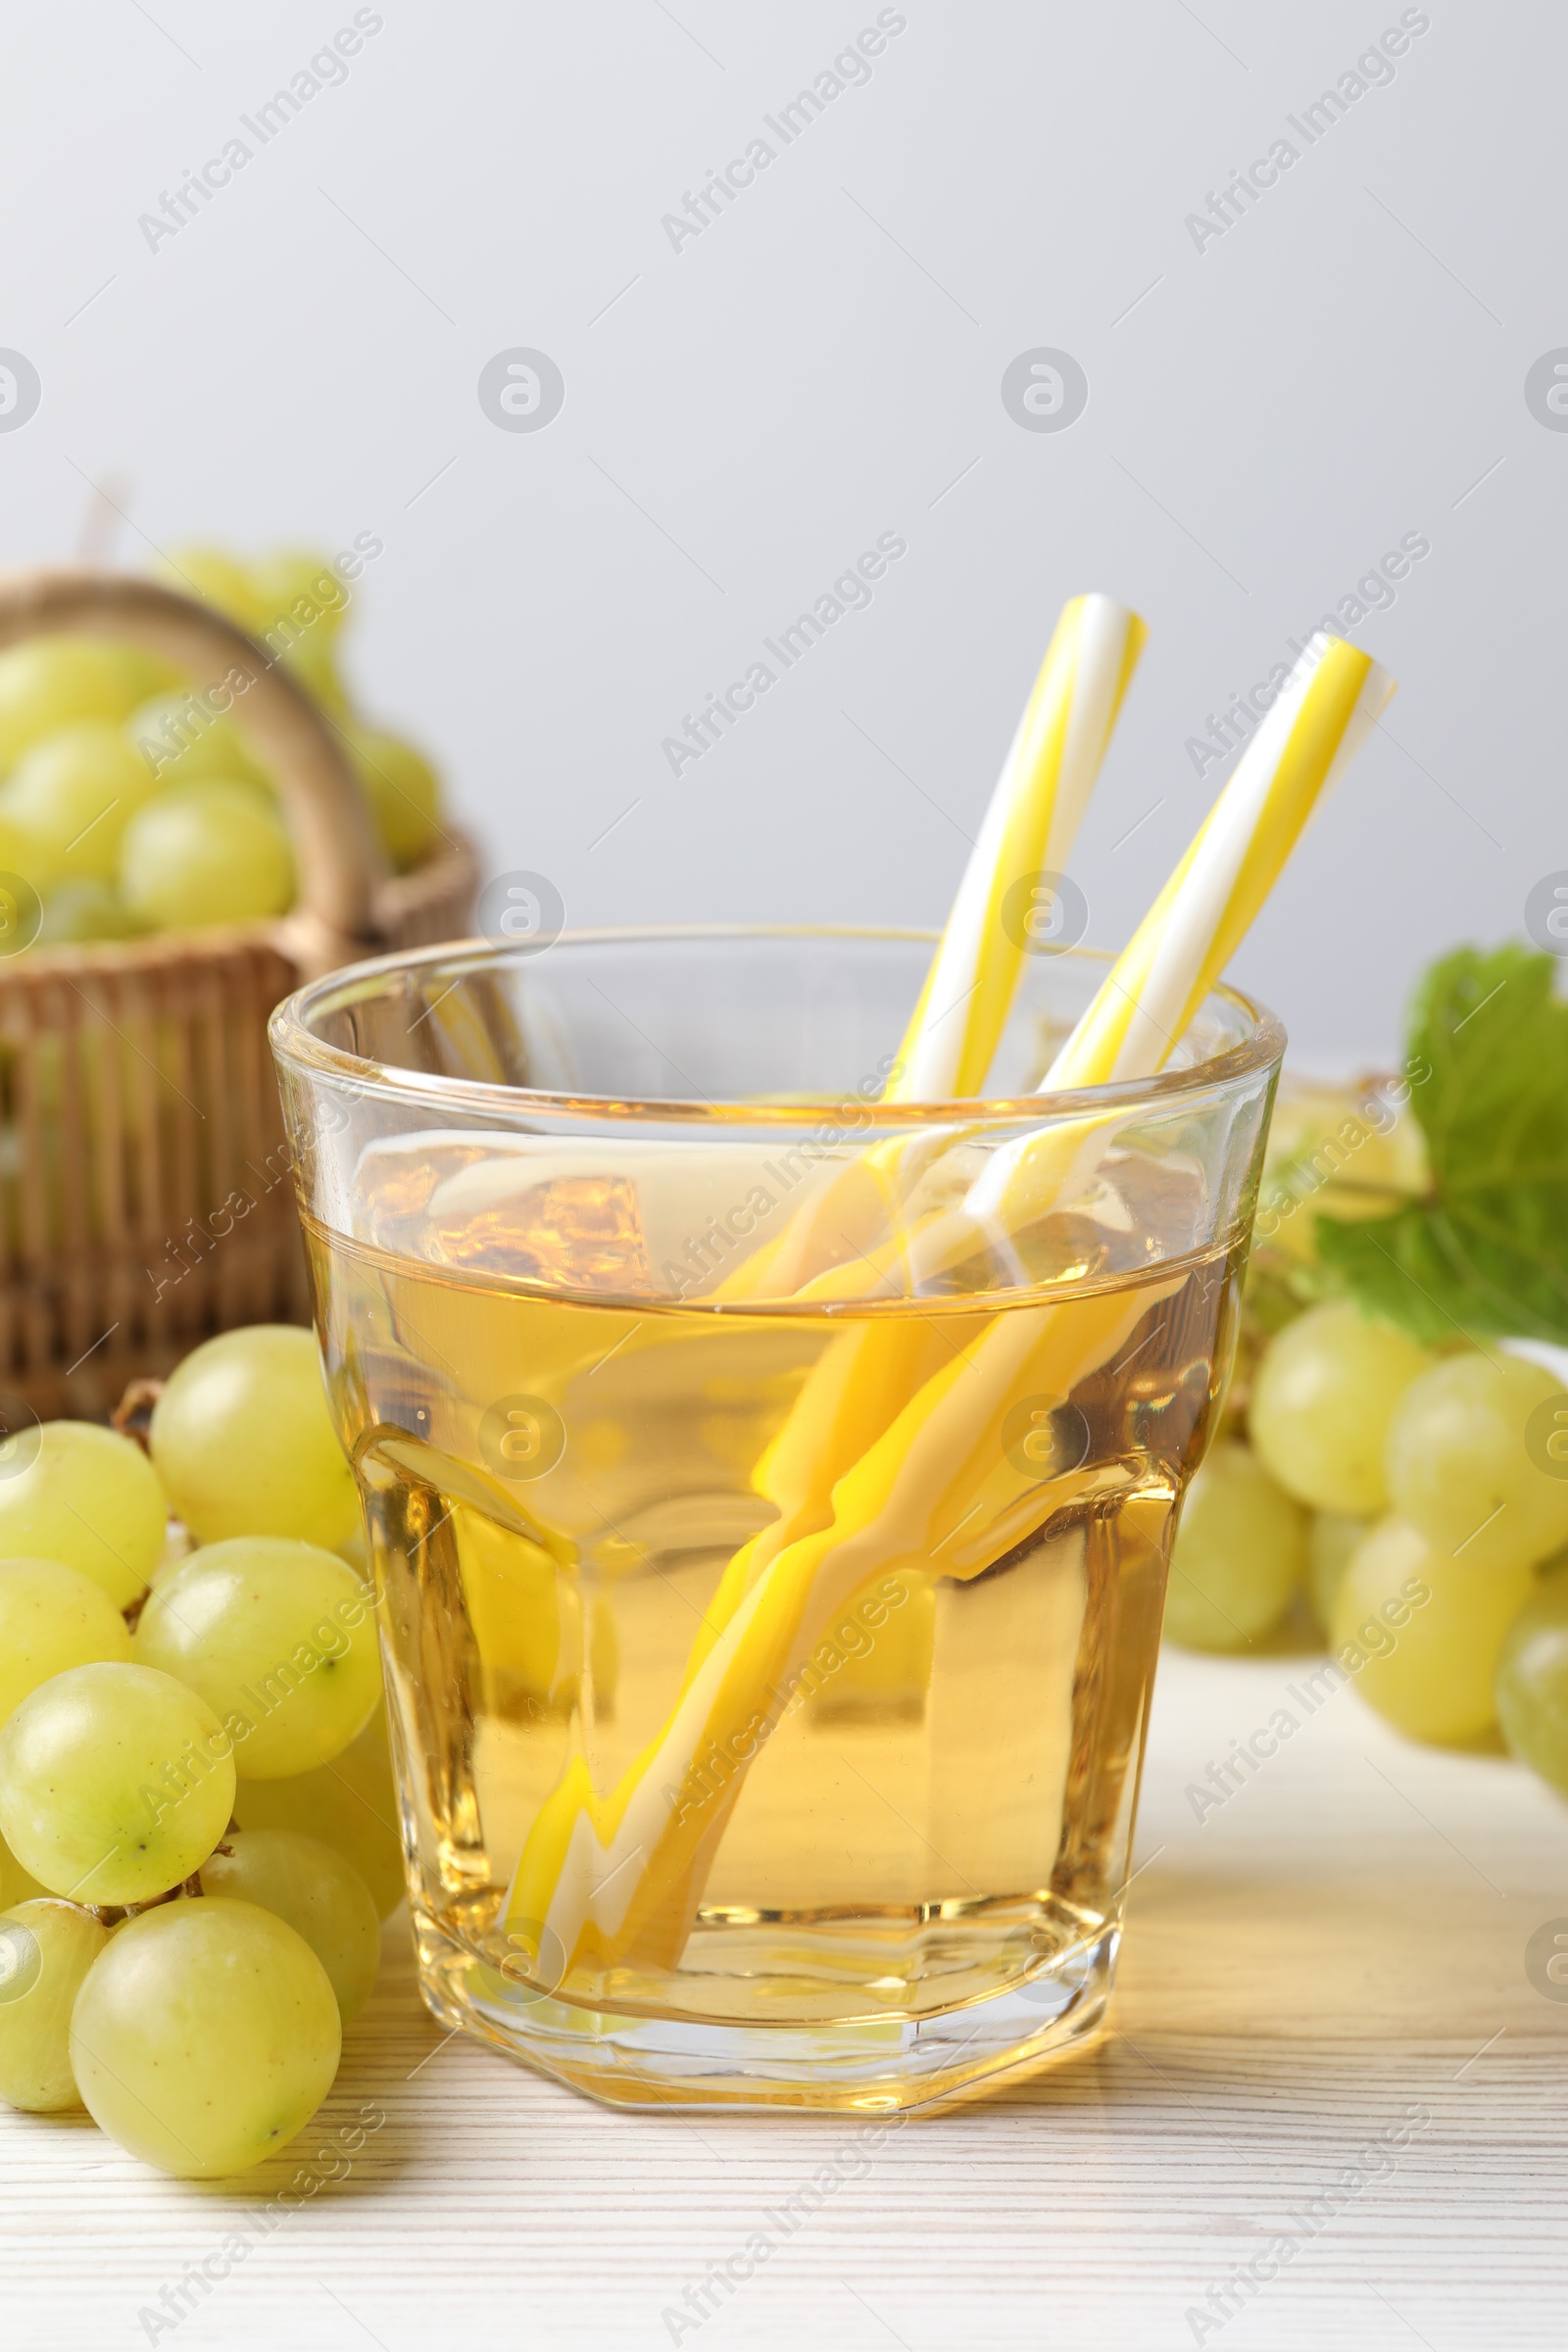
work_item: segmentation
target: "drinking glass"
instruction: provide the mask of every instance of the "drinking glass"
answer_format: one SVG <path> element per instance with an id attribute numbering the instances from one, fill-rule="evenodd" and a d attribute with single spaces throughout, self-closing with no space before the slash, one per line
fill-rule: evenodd
<path id="1" fill-rule="evenodd" d="M 1184 1486 L 1201 1455 L 1227 1374 L 1282 1029 L 1241 994 L 1216 989 L 1159 1077 L 1054 1096 L 1031 1092 L 1102 979 L 1105 960 L 1083 950 L 1030 956 L 984 1100 L 929 1105 L 884 1099 L 933 943 L 920 933 L 723 928 L 587 933 L 393 956 L 317 981 L 272 1021 L 333 1415 L 358 1479 L 373 1559 L 418 1968 L 435 2016 L 595 2096 L 628 2107 L 710 2102 L 889 2112 L 955 2096 L 1079 2045 L 1103 2023 L 1118 1941 L 1169 1550 Z M 1025 1151 L 1052 1172 L 1027 1220 L 1005 1231 L 967 1211 L 996 1153 Z"/>

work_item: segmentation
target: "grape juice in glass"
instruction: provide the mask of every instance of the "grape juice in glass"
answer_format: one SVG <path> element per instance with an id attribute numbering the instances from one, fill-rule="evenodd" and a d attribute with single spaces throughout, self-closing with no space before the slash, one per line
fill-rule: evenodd
<path id="1" fill-rule="evenodd" d="M 920 935 L 737 931 L 565 936 L 548 949 L 450 948 L 355 968 L 306 989 L 273 1018 L 334 1412 L 361 1488 L 377 1583 L 421 1984 L 435 2014 L 586 2091 L 627 2106 L 713 2102 L 888 2111 L 949 2097 L 1076 2045 L 1102 2023 L 1111 1982 L 1174 1513 L 1205 1442 L 1226 1369 L 1282 1033 L 1271 1017 L 1227 989 L 1210 997 L 1163 1076 L 1054 1097 L 1029 1094 L 1104 971 L 1083 951 L 1030 958 L 984 1102 L 924 1105 L 880 1101 L 931 947 Z M 1061 1180 L 1035 1222 L 924 1272 L 903 1241 L 958 1203 L 996 1151 L 1059 1129 Z"/>

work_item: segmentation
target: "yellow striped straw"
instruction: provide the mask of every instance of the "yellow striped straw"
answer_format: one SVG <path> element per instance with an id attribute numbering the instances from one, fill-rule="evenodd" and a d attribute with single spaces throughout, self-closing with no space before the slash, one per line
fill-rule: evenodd
<path id="1" fill-rule="evenodd" d="M 942 1102 L 980 1094 L 1010 1009 L 1028 936 L 1020 920 L 1003 918 L 1007 893 L 1037 875 L 1063 873 L 1148 632 L 1139 615 L 1107 596 L 1087 593 L 1065 605 L 1015 733 L 900 1052 L 901 1071 L 888 1090 L 888 1100 Z"/>
<path id="2" fill-rule="evenodd" d="M 1006 1022 L 1030 935 L 1007 896 L 1061 873 L 1073 846 L 1148 632 L 1140 615 L 1107 595 L 1088 592 L 1064 605 L 1017 727 L 944 931 L 902 1043 L 889 1099 L 938 1101 L 980 1093 Z M 796 1535 L 826 1522 L 832 1486 L 887 1426 L 910 1392 L 911 1379 L 899 1373 L 909 1347 L 860 1325 L 840 1333 L 813 1366 L 790 1417 L 755 1474 L 757 1492 L 775 1506 L 776 1518 L 734 1556 L 709 1609 L 687 1673 L 694 1672 L 753 1581 Z M 776 1240 L 763 1244 L 710 1294 L 721 1300 L 794 1295 L 817 1267 L 841 1265 L 900 1222 L 911 1144 L 924 1152 L 932 1137 L 884 1138 L 848 1161 L 833 1163 Z"/>
<path id="3" fill-rule="evenodd" d="M 677 1958 L 747 1769 L 780 1718 L 800 1668 L 836 1609 L 872 1576 L 900 1566 L 925 1568 L 941 1548 L 944 1575 L 975 1576 L 1019 1539 L 1018 1507 L 1035 1507 L 1038 1473 L 1014 1469 L 995 1440 L 999 1413 L 1022 1392 L 1067 1395 L 1120 1347 L 1153 1299 L 1146 1289 L 1068 1301 L 1072 1314 L 998 1315 L 974 1346 L 931 1373 L 832 1486 L 827 1512 L 784 1542 L 746 1587 L 728 1577 L 727 1615 L 694 1651 L 676 1710 L 611 1793 L 599 1798 L 579 1758 L 537 1815 L 515 1871 L 504 1925 L 525 1951 L 557 1938 L 568 1965 Z M 1263 903 L 1313 808 L 1368 734 L 1393 686 L 1367 656 L 1337 640 L 1315 639 L 1173 876 L 1056 1059 L 1047 1085 L 1084 1087 L 1156 1071 Z M 976 1228 L 1043 1214 L 1063 1172 L 1063 1152 L 1031 1149 L 1000 1151 L 956 1216 L 972 1251 Z M 955 1538 L 978 1517 L 992 1535 L 968 1549 Z M 903 1318 L 875 1330 L 908 1348 Z M 791 1419 L 788 1443 L 796 1452 L 810 1434 Z M 818 1434 L 830 1455 L 842 1429 L 823 1425 Z"/>
<path id="4" fill-rule="evenodd" d="M 1340 639 L 1319 632 L 1308 644 L 1179 865 L 1041 1084 L 1044 1092 L 1144 1077 L 1159 1069 L 1261 909 L 1307 820 L 1364 744 L 1395 690 L 1395 681 L 1369 656 Z"/>
<path id="5" fill-rule="evenodd" d="M 1062 610 L 1009 748 L 942 936 L 906 1032 L 885 1099 L 930 1102 L 979 1095 L 1009 1014 L 1029 933 L 1004 903 L 1011 892 L 1063 873 L 1148 633 L 1141 616 L 1108 596 L 1091 592 L 1071 599 Z M 725 1300 L 794 1293 L 823 1256 L 843 1255 L 853 1231 L 879 1232 L 896 1209 L 894 1177 L 906 1155 L 904 1139 L 890 1139 L 831 1167 L 782 1234 L 751 1254 L 710 1294 Z"/>
<path id="6" fill-rule="evenodd" d="M 1393 680 L 1368 655 L 1321 632 L 1311 639 L 1181 861 L 1051 1066 L 1039 1091 L 1062 1092 L 1150 1076 L 1162 1066 L 1258 913 L 1308 819 L 1364 743 L 1395 689 Z M 1051 1126 L 997 1150 L 959 1206 L 863 1255 L 861 1266 L 806 1281 L 799 1295 L 835 1297 L 885 1287 L 894 1273 L 911 1290 L 930 1285 L 987 1242 L 1005 1258 L 1011 1255 L 1011 1239 L 1060 1197 L 1074 1161 L 1082 1177 L 1097 1122 L 1093 1118 Z"/>
<path id="7" fill-rule="evenodd" d="M 1162 1066 L 1260 911 L 1310 816 L 1363 745 L 1395 691 L 1395 681 L 1367 654 L 1320 632 L 1308 644 L 1184 857 L 1048 1071 L 1041 1092 L 1057 1092 L 1148 1077 Z M 1028 1224 L 1060 1190 L 1069 1129 L 1048 1129 L 996 1152 L 957 1213 L 965 1234 L 923 1234 L 915 1251 L 918 1279 L 951 1247 L 973 1250 L 975 1223 L 996 1240 Z"/>

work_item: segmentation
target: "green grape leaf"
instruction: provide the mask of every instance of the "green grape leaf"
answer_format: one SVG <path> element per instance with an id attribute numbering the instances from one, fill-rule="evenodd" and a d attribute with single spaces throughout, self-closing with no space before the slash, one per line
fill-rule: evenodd
<path id="1" fill-rule="evenodd" d="M 1463 948 L 1431 966 L 1415 993 L 1408 1033 L 1410 1102 L 1426 1138 L 1432 1177 L 1431 1191 L 1387 1217 L 1353 1224 L 1318 1218 L 1315 1238 L 1322 1260 L 1368 1310 L 1396 1322 L 1427 1345 L 1495 1334 L 1568 1343 L 1568 1004 L 1555 998 L 1555 958 L 1516 945 L 1489 953 Z"/>

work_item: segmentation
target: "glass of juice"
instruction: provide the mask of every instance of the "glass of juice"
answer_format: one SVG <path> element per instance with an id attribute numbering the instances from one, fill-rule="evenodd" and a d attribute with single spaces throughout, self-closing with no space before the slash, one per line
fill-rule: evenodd
<path id="1" fill-rule="evenodd" d="M 884 1099 L 933 945 L 926 935 L 732 928 L 611 933 L 434 949 L 340 971 L 292 997 L 272 1022 L 334 1418 L 357 1474 L 374 1567 L 420 1982 L 436 2016 L 598 2097 L 630 2107 L 710 2103 L 889 2112 L 955 2096 L 1079 2045 L 1103 2023 L 1121 1924 L 1142 1750 L 1175 1515 L 1222 1396 L 1283 1031 L 1232 990 L 1212 994 L 1160 1077 L 1055 1096 L 1031 1093 L 1105 972 L 1088 951 L 1030 956 L 984 1100 L 926 1105 Z M 997 1154 L 1023 1149 L 1047 1171 L 1036 1200 L 1006 1227 L 974 1211 Z"/>

